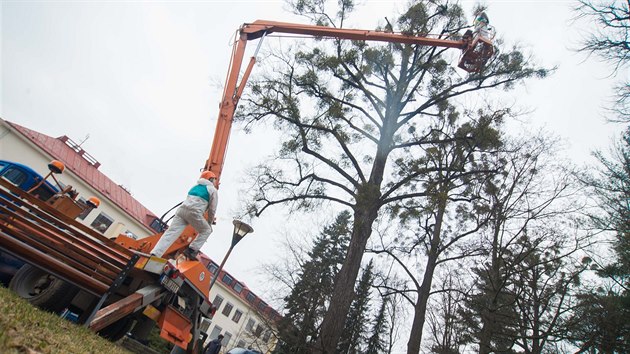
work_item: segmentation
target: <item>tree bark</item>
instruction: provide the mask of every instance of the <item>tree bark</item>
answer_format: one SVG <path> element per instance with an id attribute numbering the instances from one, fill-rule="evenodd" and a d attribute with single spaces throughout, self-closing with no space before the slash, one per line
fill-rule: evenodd
<path id="1" fill-rule="evenodd" d="M 493 350 L 491 343 L 492 338 L 496 331 L 497 301 L 498 292 L 502 290 L 499 287 L 501 283 L 500 274 L 501 268 L 499 257 L 499 247 L 501 247 L 499 240 L 501 231 L 501 226 L 505 221 L 502 211 L 502 203 L 497 201 L 494 207 L 494 219 L 493 240 L 491 252 L 491 265 L 488 276 L 489 287 L 486 291 L 485 298 L 489 300 L 486 308 L 481 309 L 481 316 L 482 327 L 479 336 L 479 354 L 490 354 Z"/>
<path id="2" fill-rule="evenodd" d="M 439 254 L 439 247 L 441 240 L 441 227 L 443 223 L 443 218 L 446 206 L 446 201 L 444 196 L 439 202 L 435 225 L 431 238 L 430 248 L 428 253 L 428 257 L 422 283 L 419 292 L 417 300 L 414 309 L 414 317 L 407 347 L 407 354 L 414 354 L 420 353 L 420 349 L 422 338 L 422 333 L 426 315 L 427 304 L 431 289 L 434 272 L 436 268 Z"/>
<path id="3" fill-rule="evenodd" d="M 396 128 L 397 114 L 392 116 L 393 111 L 389 110 L 386 114 L 369 180 L 358 187 L 355 199 L 353 230 L 346 259 L 336 279 L 330 304 L 322 322 L 320 333 L 314 353 L 321 354 L 332 354 L 336 352 L 337 347 L 353 297 L 355 281 L 356 281 L 367 242 L 372 232 L 372 226 L 378 215 L 378 211 L 381 207 L 381 185 L 393 138 Z"/>
<path id="4" fill-rule="evenodd" d="M 358 275 L 366 245 L 372 231 L 372 226 L 378 213 L 380 193 L 378 187 L 367 184 L 359 191 L 357 199 L 362 199 L 356 204 L 363 208 L 356 207 L 354 215 L 354 225 L 346 259 L 337 276 L 330 305 L 323 319 L 315 353 L 330 354 L 335 353 L 354 294 L 354 285 Z"/>

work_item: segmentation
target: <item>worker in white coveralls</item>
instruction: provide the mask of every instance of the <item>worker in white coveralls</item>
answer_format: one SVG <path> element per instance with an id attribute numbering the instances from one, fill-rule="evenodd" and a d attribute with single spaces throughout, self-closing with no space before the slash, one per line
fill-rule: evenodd
<path id="1" fill-rule="evenodd" d="M 494 28 L 489 25 L 489 19 L 485 12 L 480 12 L 476 17 L 473 23 L 474 28 L 474 32 L 481 38 L 488 40 L 492 40 L 495 36 L 495 32 Z"/>
<path id="2" fill-rule="evenodd" d="M 218 201 L 218 193 L 215 186 L 216 176 L 212 171 L 204 171 L 195 185 L 189 191 L 186 199 L 178 209 L 169 228 L 162 236 L 151 252 L 152 255 L 161 257 L 184 230 L 187 225 L 191 225 L 196 230 L 198 234 L 195 239 L 184 252 L 185 256 L 190 259 L 195 259 L 201 247 L 206 241 L 212 231 L 211 225 L 214 220 Z M 206 211 L 208 214 L 208 219 L 203 218 Z"/>

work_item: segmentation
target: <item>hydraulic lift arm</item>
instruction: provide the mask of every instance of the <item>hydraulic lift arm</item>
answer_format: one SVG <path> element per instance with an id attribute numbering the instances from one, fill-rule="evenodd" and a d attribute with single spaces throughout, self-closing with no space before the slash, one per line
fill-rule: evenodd
<path id="1" fill-rule="evenodd" d="M 240 83 L 238 81 L 247 41 L 261 38 L 270 33 L 278 33 L 302 35 L 315 37 L 370 41 L 377 41 L 393 43 L 414 44 L 424 46 L 455 48 L 461 49 L 463 53 L 459 64 L 460 68 L 470 72 L 478 72 L 493 53 L 493 47 L 491 41 L 465 35 L 462 40 L 449 40 L 414 36 L 397 33 L 390 33 L 371 30 L 343 29 L 322 26 L 297 24 L 260 20 L 251 23 L 247 23 L 241 26 L 233 50 L 225 85 L 211 151 L 204 170 L 211 170 L 217 175 L 219 182 L 221 176 L 235 110 L 256 60 L 253 56 L 243 74 Z"/>

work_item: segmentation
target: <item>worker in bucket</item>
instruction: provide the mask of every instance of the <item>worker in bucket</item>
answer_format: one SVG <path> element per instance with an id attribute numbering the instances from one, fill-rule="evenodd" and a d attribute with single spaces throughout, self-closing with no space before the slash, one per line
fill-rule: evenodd
<path id="1" fill-rule="evenodd" d="M 211 225 L 214 220 L 218 202 L 218 193 L 215 185 L 217 176 L 212 171 L 204 171 L 195 185 L 189 191 L 186 199 L 178 209 L 169 228 L 162 236 L 151 252 L 152 255 L 162 257 L 175 240 L 179 237 L 187 225 L 191 225 L 199 234 L 184 252 L 185 256 L 190 259 L 195 259 L 201 247 L 206 241 L 212 231 Z M 203 218 L 206 211 L 208 214 L 208 219 Z"/>
<path id="2" fill-rule="evenodd" d="M 485 12 L 481 11 L 483 12 L 478 13 L 473 23 L 474 29 L 474 33 L 478 35 L 481 38 L 488 40 L 492 40 L 495 36 L 495 32 L 494 28 L 490 26 L 488 17 Z"/>

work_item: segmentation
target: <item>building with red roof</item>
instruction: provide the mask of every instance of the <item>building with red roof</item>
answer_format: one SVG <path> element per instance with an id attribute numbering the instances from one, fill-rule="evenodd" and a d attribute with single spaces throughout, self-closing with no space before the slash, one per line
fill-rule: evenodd
<path id="1" fill-rule="evenodd" d="M 163 231 L 164 225 L 157 216 L 135 199 L 127 189 L 113 181 L 99 170 L 100 163 L 80 146 L 67 136 L 52 137 L 12 122 L 0 119 L 0 159 L 18 162 L 31 167 L 42 175 L 46 175 L 48 163 L 52 160 L 58 160 L 64 163 L 66 168 L 60 179 L 65 185 L 71 185 L 85 201 L 89 196 L 96 196 L 102 201 L 97 210 L 90 210 L 88 214 L 79 216 L 80 221 L 103 233 L 107 237 L 114 238 L 123 233 L 141 238 Z M 200 260 L 212 274 L 219 277 L 211 294 L 213 303 L 219 309 L 213 318 L 204 320 L 201 329 L 208 333 L 208 340 L 214 339 L 220 334 L 224 335 L 224 345 L 228 348 L 236 346 L 243 347 L 251 347 L 269 354 L 275 345 L 275 338 L 272 334 L 275 324 L 281 315 L 265 302 L 243 283 L 224 270 L 217 273 L 219 265 L 201 253 Z"/>
<path id="2" fill-rule="evenodd" d="M 59 160 L 65 164 L 66 168 L 78 177 L 86 184 L 99 192 L 105 198 L 118 208 L 128 214 L 132 218 L 147 228 L 147 232 L 157 231 L 152 226 L 157 216 L 149 210 L 137 200 L 133 198 L 128 190 L 113 181 L 99 170 L 100 163 L 77 144 L 65 135 L 55 138 L 27 128 L 12 122 L 2 121 L 7 125 L 36 146 L 53 159 Z"/>

